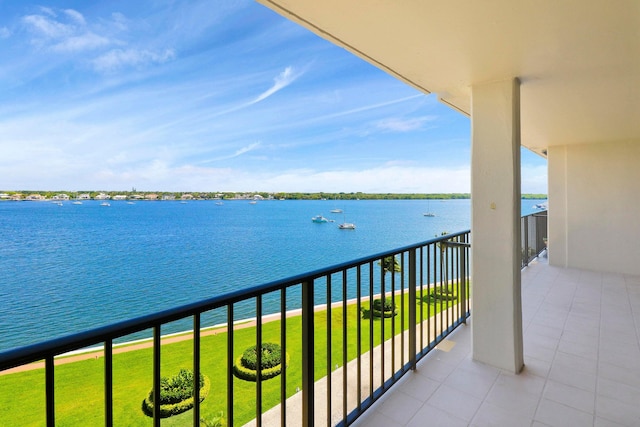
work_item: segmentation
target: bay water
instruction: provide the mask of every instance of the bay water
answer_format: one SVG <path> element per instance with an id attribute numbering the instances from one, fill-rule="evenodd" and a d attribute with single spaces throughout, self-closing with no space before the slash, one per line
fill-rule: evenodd
<path id="1" fill-rule="evenodd" d="M 0 351 L 30 344 L 133 318 L 265 283 L 428 240 L 444 232 L 451 233 L 468 229 L 470 225 L 470 200 L 414 200 L 292 201 L 266 200 L 251 204 L 246 200 L 225 200 L 222 204 L 212 201 L 139 201 L 132 204 L 124 201 L 111 201 L 108 207 L 97 201 L 84 201 L 80 204 L 40 202 L 0 202 Z M 522 200 L 522 214 L 532 213 L 538 200 Z M 334 222 L 314 223 L 310 218 L 320 213 Z M 339 230 L 338 223 L 355 222 L 357 230 Z M 345 213 L 329 213 L 338 207 Z M 434 217 L 423 216 L 426 211 L 435 213 Z"/>

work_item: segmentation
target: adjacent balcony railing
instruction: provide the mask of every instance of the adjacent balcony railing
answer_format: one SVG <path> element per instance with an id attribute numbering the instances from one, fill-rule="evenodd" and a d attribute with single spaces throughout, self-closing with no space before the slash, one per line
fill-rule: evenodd
<path id="1" fill-rule="evenodd" d="M 547 248 L 547 210 L 524 216 L 521 219 L 521 229 L 522 253 L 521 266 L 524 268 L 543 251 Z"/>

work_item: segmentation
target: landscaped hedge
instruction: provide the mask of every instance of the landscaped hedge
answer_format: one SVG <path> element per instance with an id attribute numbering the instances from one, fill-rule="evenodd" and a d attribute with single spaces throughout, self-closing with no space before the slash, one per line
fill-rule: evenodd
<path id="1" fill-rule="evenodd" d="M 375 299 L 373 302 L 373 306 L 372 313 L 374 317 L 380 317 L 389 318 L 397 315 L 398 311 L 395 306 L 395 302 L 390 298 L 385 298 L 384 301 L 380 299 Z"/>
<path id="2" fill-rule="evenodd" d="M 432 300 L 437 301 L 456 301 L 458 298 L 454 293 L 452 290 L 450 290 L 435 288 L 429 295 Z"/>
<path id="3" fill-rule="evenodd" d="M 182 369 L 179 374 L 169 379 L 165 377 L 161 378 L 161 387 L 160 394 L 161 398 L 160 411 L 160 417 L 164 418 L 179 414 L 193 408 L 195 402 L 193 395 L 193 371 Z M 153 389 L 151 389 L 148 395 L 142 402 L 142 409 L 145 414 L 149 416 L 153 416 L 154 407 L 153 396 Z M 200 387 L 200 403 L 206 398 L 210 389 L 210 381 L 208 377 L 201 374 L 199 383 Z"/>
<path id="4" fill-rule="evenodd" d="M 260 376 L 261 380 L 266 380 L 278 376 L 282 370 L 282 363 L 281 348 L 278 344 L 272 343 L 264 343 L 261 347 L 262 351 L 261 356 L 261 365 Z M 249 348 L 237 359 L 233 369 L 234 374 L 241 379 L 249 381 L 256 381 L 258 373 L 257 355 L 256 346 Z M 289 365 L 289 355 L 285 353 L 285 366 Z"/>

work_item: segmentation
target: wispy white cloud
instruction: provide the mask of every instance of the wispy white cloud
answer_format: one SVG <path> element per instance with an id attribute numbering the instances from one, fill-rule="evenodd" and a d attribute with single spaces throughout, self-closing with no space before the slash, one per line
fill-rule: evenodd
<path id="1" fill-rule="evenodd" d="M 287 87 L 304 73 L 294 71 L 293 67 L 289 66 L 274 79 L 274 83 L 269 89 L 262 93 L 252 101 L 248 104 L 254 104 L 262 101 L 266 99 L 281 90 Z"/>
<path id="2" fill-rule="evenodd" d="M 129 21 L 124 14 L 117 12 L 115 12 L 111 14 L 112 22 L 111 20 L 112 23 L 118 30 L 123 31 L 127 30 L 129 27 Z"/>
<path id="3" fill-rule="evenodd" d="M 60 52 L 72 52 L 86 50 L 92 50 L 102 46 L 106 46 L 112 43 L 109 39 L 90 32 L 81 35 L 69 37 L 58 43 L 52 45 L 52 50 Z"/>
<path id="4" fill-rule="evenodd" d="M 243 147 L 242 147 L 231 154 L 210 159 L 199 162 L 198 164 L 205 164 L 225 160 L 227 160 L 238 157 L 249 152 L 253 151 L 257 149 L 261 146 L 261 142 L 256 142 Z"/>
<path id="5" fill-rule="evenodd" d="M 254 98 L 250 100 L 215 113 L 214 115 L 209 117 L 209 119 L 215 117 L 229 114 L 241 110 L 259 103 L 264 100 L 290 85 L 304 73 L 304 71 L 295 71 L 293 67 L 289 66 L 274 78 L 274 82 L 271 87 Z"/>
<path id="6" fill-rule="evenodd" d="M 44 14 L 23 16 L 22 22 L 25 26 L 33 35 L 31 43 L 38 46 L 50 49 L 55 52 L 66 53 L 93 50 L 114 43 L 108 37 L 97 34 L 87 28 L 86 21 L 82 14 L 72 9 L 64 10 L 62 16 L 67 18 L 65 21 L 61 20 L 55 12 L 55 11 L 49 8 L 41 9 Z"/>
<path id="7" fill-rule="evenodd" d="M 109 72 L 132 66 L 134 67 L 153 63 L 160 64 L 171 60 L 175 58 L 177 53 L 172 49 L 166 49 L 162 51 L 141 50 L 130 48 L 132 49 L 113 49 L 93 60 L 92 62 L 96 70 L 102 72 Z"/>
<path id="8" fill-rule="evenodd" d="M 438 118 L 435 116 L 425 116 L 421 117 L 407 119 L 393 118 L 386 119 L 381 121 L 377 123 L 377 127 L 382 130 L 386 131 L 397 132 L 409 132 L 418 130 L 423 128 L 426 123 L 436 120 Z"/>
<path id="9" fill-rule="evenodd" d="M 52 17 L 56 17 L 57 15 L 53 9 L 49 7 L 41 6 L 40 5 L 39 9 L 41 12 Z"/>
<path id="10" fill-rule="evenodd" d="M 49 17 L 41 15 L 26 15 L 22 20 L 25 25 L 35 34 L 38 36 L 44 37 L 48 39 L 57 39 L 69 36 L 73 34 L 74 30 L 73 26 L 59 22 Z"/>
<path id="11" fill-rule="evenodd" d="M 78 24 L 82 26 L 86 25 L 86 23 L 85 19 L 83 15 L 77 11 L 72 9 L 67 9 L 63 12 Z"/>
<path id="12" fill-rule="evenodd" d="M 397 98 L 390 100 L 382 102 L 378 102 L 369 104 L 355 108 L 351 109 L 344 110 L 329 114 L 323 116 L 318 118 L 323 120 L 335 118 L 364 112 L 380 108 L 389 106 L 411 100 L 422 97 L 426 97 L 428 95 L 420 94 L 415 94 L 407 97 Z"/>

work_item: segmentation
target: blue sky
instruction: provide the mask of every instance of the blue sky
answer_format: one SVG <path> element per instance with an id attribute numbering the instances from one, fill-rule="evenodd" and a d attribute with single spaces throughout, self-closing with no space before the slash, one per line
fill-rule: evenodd
<path id="1" fill-rule="evenodd" d="M 0 0 L 0 189 L 64 190 L 101 189 L 107 190 L 188 191 L 468 192 L 470 187 L 470 120 L 463 116 L 348 53 L 252 1 L 61 1 L 38 3 Z M 523 149 L 522 192 L 546 193 L 546 160 Z"/>

